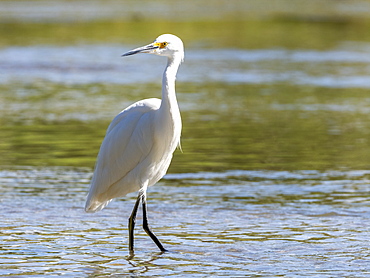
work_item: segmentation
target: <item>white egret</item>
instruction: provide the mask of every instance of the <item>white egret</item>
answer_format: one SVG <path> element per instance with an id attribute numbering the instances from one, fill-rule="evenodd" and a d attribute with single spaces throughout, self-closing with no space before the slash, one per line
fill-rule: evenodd
<path id="1" fill-rule="evenodd" d="M 146 195 L 147 188 L 158 182 L 166 173 L 171 161 L 174 151 L 179 144 L 182 126 L 180 114 L 175 92 L 175 82 L 177 71 L 184 57 L 184 50 L 182 40 L 172 34 L 163 34 L 152 43 L 130 51 L 121 56 L 127 56 L 139 53 L 149 53 L 167 57 L 167 66 L 163 74 L 162 87 L 162 100 L 154 98 L 139 101 L 129 106 L 116 116 L 108 127 L 105 137 L 100 148 L 85 207 L 86 212 L 95 212 L 101 210 L 114 198 L 121 197 L 131 192 L 139 191 L 138 197 L 129 220 L 129 250 L 133 255 L 134 245 L 134 230 L 136 215 L 140 202 L 142 203 L 143 215 L 143 228 L 155 243 L 161 251 L 166 251 L 162 244 L 150 229 L 147 220 Z"/>

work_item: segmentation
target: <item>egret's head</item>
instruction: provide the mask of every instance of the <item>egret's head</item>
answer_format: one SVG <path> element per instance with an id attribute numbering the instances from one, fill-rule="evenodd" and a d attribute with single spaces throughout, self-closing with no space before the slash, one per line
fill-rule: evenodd
<path id="1" fill-rule="evenodd" d="M 168 34 L 163 34 L 158 37 L 154 42 L 145 46 L 137 48 L 123 54 L 122 56 L 127 56 L 139 53 L 147 53 L 154 54 L 162 56 L 171 57 L 179 56 L 183 61 L 184 55 L 184 48 L 181 39 L 174 35 Z"/>

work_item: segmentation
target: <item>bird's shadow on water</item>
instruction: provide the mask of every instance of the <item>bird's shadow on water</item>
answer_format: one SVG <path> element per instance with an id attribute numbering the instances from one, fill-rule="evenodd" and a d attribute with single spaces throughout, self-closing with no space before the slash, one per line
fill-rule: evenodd
<path id="1" fill-rule="evenodd" d="M 132 252 L 125 258 L 126 260 L 133 268 L 128 271 L 134 275 L 135 274 L 142 274 L 147 272 L 151 269 L 160 267 L 160 265 L 156 264 L 155 263 L 156 260 L 163 258 L 164 254 L 167 254 L 171 252 L 167 251 L 159 251 L 161 252 L 156 252 L 148 254 L 146 253 L 140 253 L 140 255 L 136 255 Z"/>
<path id="2" fill-rule="evenodd" d="M 135 256 L 137 260 L 138 256 L 135 255 L 135 252 L 131 252 L 130 250 L 128 257 L 127 255 L 126 259 L 131 265 L 132 263 L 135 259 Z M 151 253 L 152 254 L 151 257 L 152 259 L 150 260 L 154 260 L 162 255 L 166 253 L 169 253 L 169 251 L 161 251 L 157 252 Z"/>

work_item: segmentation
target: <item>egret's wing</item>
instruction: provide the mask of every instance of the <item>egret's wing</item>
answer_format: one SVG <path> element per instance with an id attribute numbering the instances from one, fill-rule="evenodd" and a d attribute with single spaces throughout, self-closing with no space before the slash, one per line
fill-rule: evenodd
<path id="1" fill-rule="evenodd" d="M 99 152 L 87 202 L 86 203 L 86 210 L 97 210 L 103 208 L 108 201 L 103 197 L 112 185 L 124 177 L 142 161 L 148 154 L 152 148 L 153 140 L 151 129 L 151 119 L 150 111 L 157 110 L 160 105 L 160 99 L 147 99 L 136 103 L 128 107 L 115 117 L 108 128 L 106 136 L 103 141 Z M 122 188 L 122 192 L 128 193 L 138 190 L 131 188 Z"/>

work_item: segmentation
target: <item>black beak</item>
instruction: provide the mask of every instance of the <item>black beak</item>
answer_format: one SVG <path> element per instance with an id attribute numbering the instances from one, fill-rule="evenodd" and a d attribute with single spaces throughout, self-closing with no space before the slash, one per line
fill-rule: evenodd
<path id="1" fill-rule="evenodd" d="M 124 56 L 128 56 L 133 55 L 139 53 L 148 53 L 155 49 L 159 48 L 160 47 L 153 44 L 150 44 L 148 45 L 134 49 L 123 54 L 122 53 L 122 57 Z"/>

